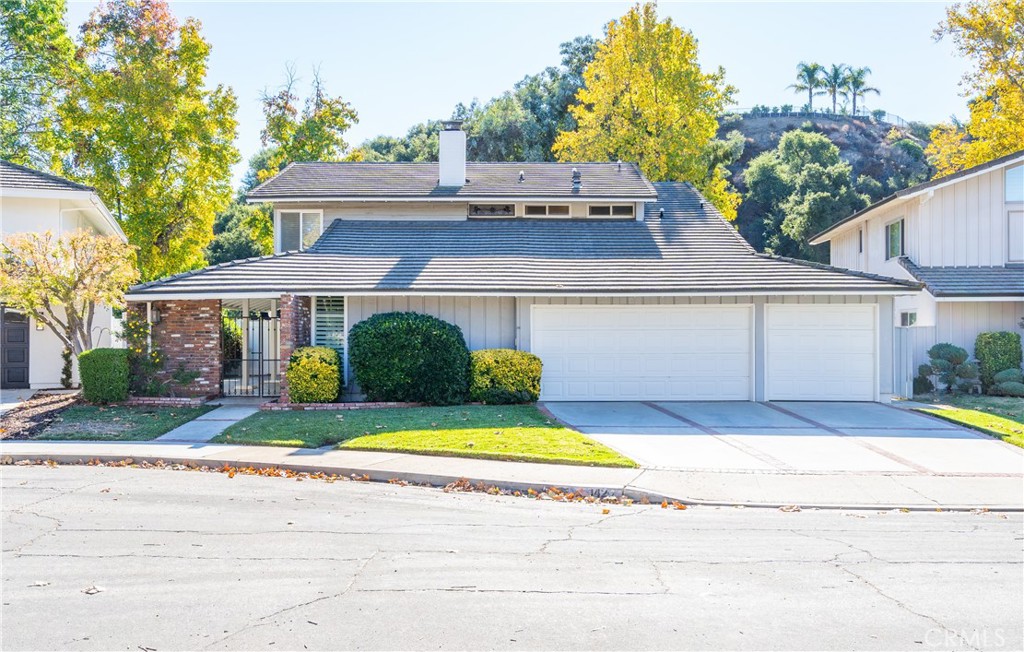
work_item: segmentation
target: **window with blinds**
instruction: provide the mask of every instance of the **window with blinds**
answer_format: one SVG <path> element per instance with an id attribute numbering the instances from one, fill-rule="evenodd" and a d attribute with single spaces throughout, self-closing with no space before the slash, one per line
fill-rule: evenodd
<path id="1" fill-rule="evenodd" d="M 344 303 L 344 297 L 316 297 L 314 344 L 318 346 L 325 346 L 337 350 L 343 357 L 345 344 Z"/>

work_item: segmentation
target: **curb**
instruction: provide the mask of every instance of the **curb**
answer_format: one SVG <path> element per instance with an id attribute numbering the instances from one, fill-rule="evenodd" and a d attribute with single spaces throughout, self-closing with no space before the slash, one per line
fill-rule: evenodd
<path id="1" fill-rule="evenodd" d="M 384 471 L 379 469 L 305 464 L 294 462 L 277 463 L 240 461 L 212 456 L 199 459 L 161 455 L 89 455 L 58 453 L 45 456 L 5 452 L 0 455 L 0 465 L 7 465 L 22 461 L 44 462 L 51 461 L 59 464 L 74 465 L 96 460 L 106 463 L 121 462 L 130 459 L 135 463 L 162 463 L 215 468 L 223 466 L 248 466 L 261 469 L 275 468 L 298 472 L 335 474 L 339 476 L 367 478 L 372 482 L 388 483 L 397 480 L 416 485 L 438 488 L 462 480 L 496 487 L 503 490 L 526 492 L 530 490 L 541 493 L 553 488 L 566 492 L 583 492 L 598 497 L 626 497 L 638 502 L 645 499 L 651 503 L 674 502 L 689 506 L 720 507 L 736 507 L 760 509 L 778 509 L 795 506 L 791 503 L 706 500 L 690 497 L 675 496 L 647 490 L 630 484 L 624 486 L 582 485 L 563 486 L 551 484 L 427 473 Z M 983 510 L 988 512 L 1019 513 L 1024 512 L 1024 505 L 962 505 L 940 506 L 886 504 L 872 504 L 802 503 L 797 505 L 802 510 L 828 510 L 938 512 L 966 512 Z"/>

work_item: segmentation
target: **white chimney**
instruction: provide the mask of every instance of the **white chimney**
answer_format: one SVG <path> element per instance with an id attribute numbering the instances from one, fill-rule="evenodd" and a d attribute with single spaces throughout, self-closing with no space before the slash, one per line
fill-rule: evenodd
<path id="1" fill-rule="evenodd" d="M 466 134 L 462 130 L 462 121 L 456 120 L 442 122 L 442 129 L 439 135 L 439 185 L 445 187 L 460 187 L 466 184 Z"/>

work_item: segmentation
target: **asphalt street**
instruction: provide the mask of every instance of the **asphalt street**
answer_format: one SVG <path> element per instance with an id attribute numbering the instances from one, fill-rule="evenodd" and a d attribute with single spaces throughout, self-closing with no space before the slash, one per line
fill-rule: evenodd
<path id="1" fill-rule="evenodd" d="M 1024 540 L 1021 514 L 739 509 L 573 504 L 381 484 L 284 479 L 168 470 L 92 467 L 2 466 L 2 599 L 0 648 L 97 650 L 252 649 L 627 649 L 1020 650 L 1024 645 Z"/>

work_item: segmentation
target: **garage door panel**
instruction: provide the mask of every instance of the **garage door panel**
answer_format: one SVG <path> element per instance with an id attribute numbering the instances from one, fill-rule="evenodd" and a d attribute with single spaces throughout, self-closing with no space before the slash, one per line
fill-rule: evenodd
<path id="1" fill-rule="evenodd" d="M 532 350 L 543 360 L 542 400 L 751 400 L 751 355 L 752 310 L 750 306 L 664 306 L 538 307 L 532 312 Z"/>
<path id="2" fill-rule="evenodd" d="M 873 305 L 769 305 L 766 311 L 766 399 L 771 400 L 836 400 L 871 401 L 876 399 L 877 352 L 876 336 L 877 318 Z"/>

